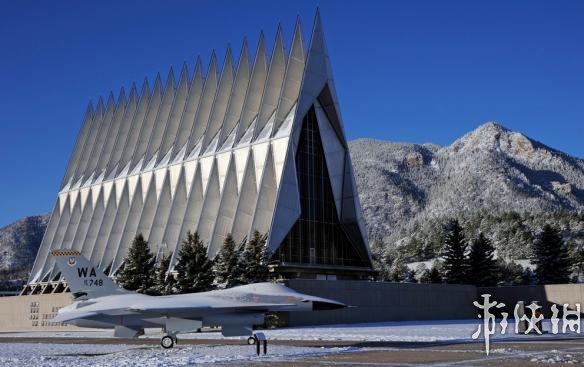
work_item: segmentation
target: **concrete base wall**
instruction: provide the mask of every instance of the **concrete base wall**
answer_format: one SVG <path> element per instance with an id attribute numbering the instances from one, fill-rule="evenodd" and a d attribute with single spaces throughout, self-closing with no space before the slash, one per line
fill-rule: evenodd
<path id="1" fill-rule="evenodd" d="M 415 320 L 445 319 L 465 319 L 476 318 L 477 310 L 472 302 L 476 300 L 477 292 L 477 287 L 466 285 L 426 284 L 416 284 L 358 281 L 338 281 L 293 279 L 286 282 L 289 286 L 299 292 L 340 301 L 357 307 L 330 311 L 288 313 L 286 317 L 290 326 L 325 324 Z"/>
<path id="2" fill-rule="evenodd" d="M 536 300 L 544 307 L 544 315 L 549 318 L 551 305 L 556 304 L 561 308 L 564 303 L 572 305 L 579 303 L 584 305 L 584 285 L 574 284 L 562 285 L 500 287 L 481 288 L 465 285 L 427 284 L 411 284 L 359 281 L 341 281 L 293 279 L 286 282 L 290 287 L 300 292 L 336 300 L 358 307 L 328 311 L 291 313 L 286 315 L 289 326 L 324 324 L 443 319 L 476 319 L 478 310 L 472 303 L 483 294 L 492 294 L 491 300 L 505 303 L 511 318 L 516 301 L 522 300 L 528 302 Z M 59 308 L 71 303 L 70 293 L 6 297 L 0 297 L 0 331 L 71 330 L 82 330 L 78 327 L 55 324 L 49 321 Z"/>
<path id="3" fill-rule="evenodd" d="M 555 304 L 558 306 L 558 310 L 562 311 L 564 303 L 570 305 L 569 309 L 575 309 L 575 304 L 581 304 L 581 312 L 584 312 L 584 284 L 560 284 L 556 285 L 513 286 L 503 287 L 484 287 L 478 288 L 478 297 L 482 303 L 482 294 L 491 294 L 490 300 L 504 303 L 506 305 L 505 310 L 512 318 L 515 305 L 519 301 L 524 301 L 526 306 L 533 301 L 538 301 L 543 308 L 544 317 L 548 318 L 551 317 L 551 306 Z"/>
<path id="4" fill-rule="evenodd" d="M 78 327 L 49 322 L 56 314 L 58 309 L 71 303 L 71 293 L 62 293 L 60 294 L 54 294 L 4 297 L 0 297 L 0 331 L 4 332 L 13 331 L 79 330 Z"/>

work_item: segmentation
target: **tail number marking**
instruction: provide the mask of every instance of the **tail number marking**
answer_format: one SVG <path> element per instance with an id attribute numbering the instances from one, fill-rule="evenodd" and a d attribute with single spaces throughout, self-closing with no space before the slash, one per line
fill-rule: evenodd
<path id="1" fill-rule="evenodd" d="M 102 287 L 103 285 L 103 279 L 85 279 L 84 281 L 84 285 L 90 287 Z"/>
<path id="2" fill-rule="evenodd" d="M 91 279 L 93 278 L 97 278 L 97 274 L 95 268 L 79 267 L 78 269 L 77 267 L 78 277 L 81 278 L 87 278 L 83 280 L 84 285 L 90 287 L 102 287 L 103 285 L 103 279 Z"/>

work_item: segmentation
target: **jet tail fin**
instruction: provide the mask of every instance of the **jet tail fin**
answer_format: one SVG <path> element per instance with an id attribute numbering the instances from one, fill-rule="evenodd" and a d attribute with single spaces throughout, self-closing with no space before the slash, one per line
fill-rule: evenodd
<path id="1" fill-rule="evenodd" d="M 100 297 L 114 294 L 127 293 L 127 291 L 119 287 L 97 267 L 90 263 L 80 252 L 71 250 L 55 250 L 50 253 L 55 259 L 56 264 L 67 282 L 72 294 L 75 299 L 83 298 L 86 299 Z"/>

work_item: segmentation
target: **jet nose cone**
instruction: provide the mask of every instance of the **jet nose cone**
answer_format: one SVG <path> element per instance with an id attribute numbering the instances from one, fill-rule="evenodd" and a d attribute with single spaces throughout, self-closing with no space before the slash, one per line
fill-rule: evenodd
<path id="1" fill-rule="evenodd" d="M 313 301 L 312 303 L 313 309 L 314 311 L 327 310 L 333 310 L 338 309 L 345 308 L 348 306 L 344 304 L 339 302 L 329 300 L 325 301 L 319 301 L 321 300 L 317 301 Z"/>

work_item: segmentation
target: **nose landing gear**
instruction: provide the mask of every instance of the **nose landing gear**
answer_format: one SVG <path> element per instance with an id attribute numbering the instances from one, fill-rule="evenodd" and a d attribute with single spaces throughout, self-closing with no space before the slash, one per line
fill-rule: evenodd
<path id="1" fill-rule="evenodd" d="M 260 353 L 261 344 L 263 344 L 263 354 L 266 355 L 267 353 L 267 339 L 265 335 L 266 334 L 259 332 L 261 333 L 256 333 L 252 336 L 251 336 L 247 339 L 247 343 L 250 345 L 255 345 L 256 347 L 256 352 L 259 357 Z"/>

